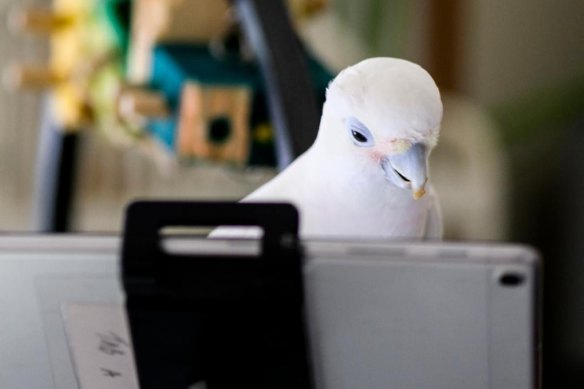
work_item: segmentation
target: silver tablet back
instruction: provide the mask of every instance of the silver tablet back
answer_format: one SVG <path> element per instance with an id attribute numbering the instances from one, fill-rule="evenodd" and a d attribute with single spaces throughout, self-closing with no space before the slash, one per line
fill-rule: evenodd
<path id="1" fill-rule="evenodd" d="M 532 250 L 519 247 L 457 244 L 425 244 L 391 245 L 354 243 L 334 244 L 314 243 L 305 269 L 306 297 L 317 382 L 320 389 L 379 388 L 486 388 L 533 388 L 537 386 L 537 360 L 538 350 L 537 309 L 538 257 Z"/>

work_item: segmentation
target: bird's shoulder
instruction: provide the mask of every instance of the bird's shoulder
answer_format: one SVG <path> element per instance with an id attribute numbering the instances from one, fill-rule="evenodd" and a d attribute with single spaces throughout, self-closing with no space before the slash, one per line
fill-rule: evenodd
<path id="1" fill-rule="evenodd" d="M 246 202 L 251 201 L 283 201 L 301 197 L 314 186 L 312 176 L 310 173 L 310 159 L 308 154 L 303 154 L 282 172 L 247 196 L 242 200 Z"/>

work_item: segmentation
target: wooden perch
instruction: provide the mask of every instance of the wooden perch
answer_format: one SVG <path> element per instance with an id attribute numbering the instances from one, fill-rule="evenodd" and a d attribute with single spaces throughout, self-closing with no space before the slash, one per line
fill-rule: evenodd
<path id="1" fill-rule="evenodd" d="M 45 90 L 54 87 L 62 81 L 59 76 L 52 71 L 49 65 L 36 65 L 14 64 L 5 69 L 3 76 L 4 85 L 11 90 Z"/>
<path id="2" fill-rule="evenodd" d="M 8 24 L 10 29 L 16 33 L 27 33 L 39 35 L 47 35 L 65 27 L 71 22 L 71 18 L 57 13 L 53 10 L 45 8 L 35 7 L 28 7 L 26 8 L 17 8 L 10 13 L 8 17 Z"/>
<path id="3" fill-rule="evenodd" d="M 120 92 L 118 107 L 118 111 L 121 116 L 128 119 L 144 118 L 155 119 L 162 119 L 166 118 L 170 115 L 166 100 L 162 94 L 142 89 L 128 89 Z"/>

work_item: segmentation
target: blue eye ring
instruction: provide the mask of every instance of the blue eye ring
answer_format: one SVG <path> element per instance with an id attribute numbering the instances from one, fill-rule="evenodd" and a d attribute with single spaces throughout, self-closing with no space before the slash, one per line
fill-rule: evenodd
<path id="1" fill-rule="evenodd" d="M 356 146 L 361 147 L 371 147 L 375 144 L 373 136 L 367 127 L 357 119 L 353 117 L 351 117 L 346 120 L 346 128 L 349 136 L 352 141 Z"/>

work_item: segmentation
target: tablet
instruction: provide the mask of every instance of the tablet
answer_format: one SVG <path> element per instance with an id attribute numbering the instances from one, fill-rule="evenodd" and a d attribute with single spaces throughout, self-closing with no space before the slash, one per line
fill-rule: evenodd
<path id="1" fill-rule="evenodd" d="M 526 247 L 507 245 L 446 243 L 407 243 L 303 241 L 305 252 L 304 277 L 307 321 L 316 387 L 320 389 L 369 388 L 538 388 L 539 338 L 539 259 L 537 253 Z M 124 299 L 119 278 L 119 238 L 112 236 L 10 236 L 0 237 L 0 345 L 0 387 L 57 389 L 138 388 L 123 308 Z M 253 242 L 169 240 L 164 243 L 171 251 L 199 251 L 232 253 L 253 252 L 258 248 Z"/>

